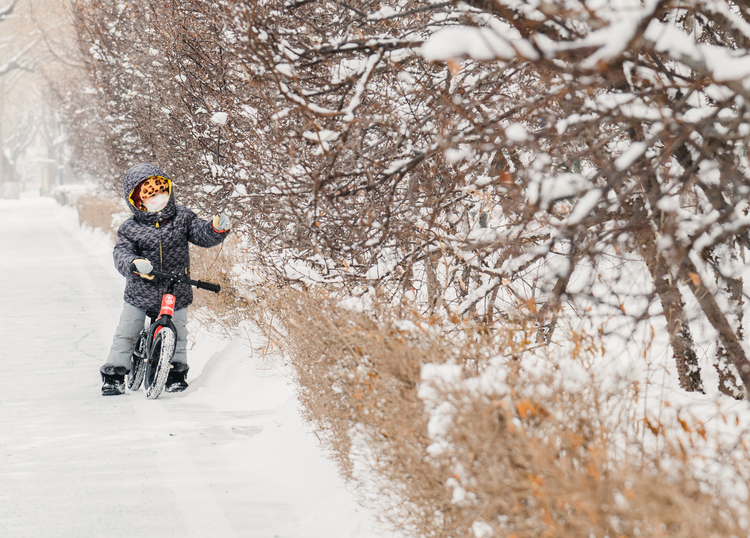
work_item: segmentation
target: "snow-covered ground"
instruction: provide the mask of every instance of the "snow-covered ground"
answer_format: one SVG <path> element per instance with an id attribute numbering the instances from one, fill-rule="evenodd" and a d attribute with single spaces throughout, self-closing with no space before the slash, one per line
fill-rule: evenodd
<path id="1" fill-rule="evenodd" d="M 189 351 L 189 389 L 181 394 L 165 394 L 155 401 L 147 401 L 142 391 L 115 397 L 101 397 L 98 369 L 106 357 L 122 303 L 123 278 L 113 269 L 110 246 L 104 236 L 78 227 L 75 212 L 43 197 L 0 201 L 0 516 L 0 536 L 7 538 L 116 536 L 167 537 L 361 538 L 379 536 L 374 515 L 359 505 L 299 415 L 297 402 L 283 362 L 255 351 L 263 342 L 246 339 L 222 340 L 203 327 L 192 326 L 195 343 Z"/>

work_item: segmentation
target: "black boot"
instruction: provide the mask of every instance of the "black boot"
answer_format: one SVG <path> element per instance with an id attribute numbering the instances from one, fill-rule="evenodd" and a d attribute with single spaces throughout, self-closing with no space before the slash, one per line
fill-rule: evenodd
<path id="1" fill-rule="evenodd" d="M 102 392 L 102 396 L 120 395 L 125 392 L 125 376 L 118 374 L 106 374 L 102 373 L 102 381 L 103 379 Z"/>
<path id="2" fill-rule="evenodd" d="M 172 368 L 169 372 L 165 386 L 165 391 L 169 393 L 181 392 L 188 388 L 188 384 L 186 381 L 186 377 L 188 370 L 188 365 L 181 363 L 173 363 Z"/>
<path id="3" fill-rule="evenodd" d="M 119 395 L 125 393 L 125 376 L 128 372 L 128 369 L 120 366 L 105 365 L 100 368 L 100 372 L 103 380 L 102 391 L 103 396 Z"/>

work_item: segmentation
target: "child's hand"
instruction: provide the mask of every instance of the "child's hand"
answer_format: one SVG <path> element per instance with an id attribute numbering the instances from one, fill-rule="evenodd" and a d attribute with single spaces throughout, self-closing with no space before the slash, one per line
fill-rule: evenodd
<path id="1" fill-rule="evenodd" d="M 222 213 L 214 217 L 212 223 L 213 229 L 217 232 L 224 232 L 228 231 L 231 227 L 230 221 L 226 214 Z"/>
<path id="2" fill-rule="evenodd" d="M 143 278 L 149 280 L 153 280 L 154 276 L 149 274 L 153 270 L 153 266 L 149 260 L 143 259 L 137 259 L 133 261 L 134 266 L 135 265 L 139 275 Z"/>

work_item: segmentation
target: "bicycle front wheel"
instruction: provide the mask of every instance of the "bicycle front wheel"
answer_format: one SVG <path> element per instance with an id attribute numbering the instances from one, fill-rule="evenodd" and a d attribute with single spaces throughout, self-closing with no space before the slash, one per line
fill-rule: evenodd
<path id="1" fill-rule="evenodd" d="M 140 357 L 145 357 L 146 353 L 146 343 L 147 339 L 145 334 L 141 333 L 137 347 L 137 353 L 131 354 L 131 361 L 130 372 L 126 375 L 127 387 L 129 390 L 136 391 L 140 388 L 144 378 L 146 367 L 146 361 Z"/>
<path id="2" fill-rule="evenodd" d="M 146 369 L 144 378 L 145 384 L 146 395 L 148 399 L 154 399 L 158 398 L 164 388 L 171 366 L 171 361 L 174 355 L 175 350 L 176 336 L 174 331 L 170 327 L 165 327 L 158 332 L 153 341 L 151 358 L 146 365 Z"/>

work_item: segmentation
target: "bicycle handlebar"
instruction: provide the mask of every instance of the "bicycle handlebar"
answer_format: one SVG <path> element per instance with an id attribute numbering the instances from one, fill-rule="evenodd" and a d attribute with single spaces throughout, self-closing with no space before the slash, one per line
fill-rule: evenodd
<path id="1" fill-rule="evenodd" d="M 192 280 L 184 276 L 167 273 L 153 269 L 149 274 L 166 280 L 170 280 L 179 283 L 197 287 L 198 288 L 207 290 L 215 293 L 219 293 L 221 289 L 221 285 L 200 281 Z M 134 263 L 131 262 L 129 268 L 134 274 L 139 274 Z"/>

